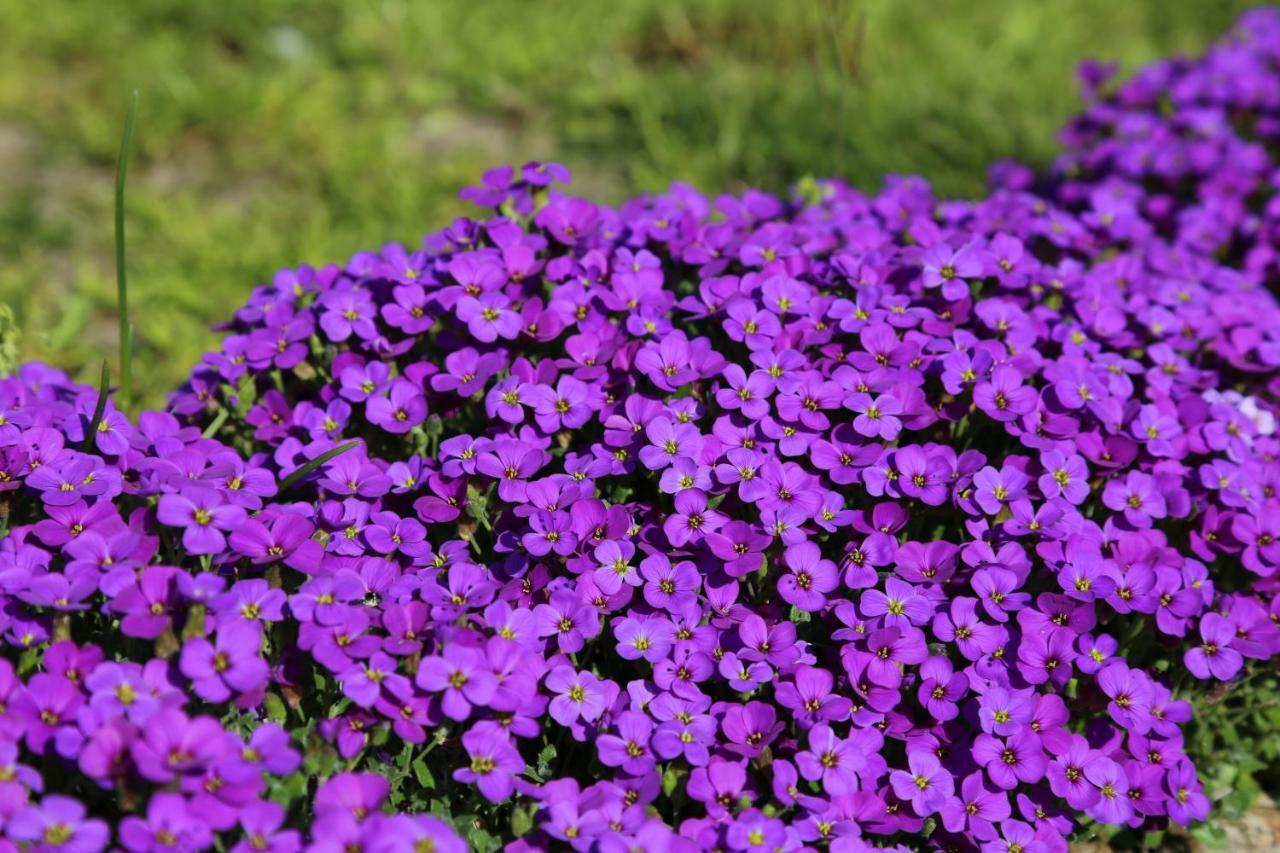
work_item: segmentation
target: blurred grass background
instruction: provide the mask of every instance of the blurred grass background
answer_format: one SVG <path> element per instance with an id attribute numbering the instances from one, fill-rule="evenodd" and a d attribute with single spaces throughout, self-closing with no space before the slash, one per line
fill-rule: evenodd
<path id="1" fill-rule="evenodd" d="M 979 194 L 990 161 L 1006 156 L 1046 164 L 1055 152 L 1055 130 L 1077 107 L 1074 66 L 1087 57 L 1117 60 L 1126 71 L 1155 57 L 1198 52 L 1248 4 L 1207 0 L 697 0 L 382 0 L 198 0 L 0 0 L 0 302 L 16 312 L 23 357 L 45 359 L 91 382 L 101 359 L 115 354 L 111 208 L 114 163 L 129 90 L 141 90 L 139 126 L 128 196 L 131 302 L 138 333 L 135 378 L 143 403 L 156 404 L 216 339 L 208 325 L 228 317 L 254 285 L 282 266 L 343 260 L 357 249 L 416 238 L 463 211 L 456 192 L 491 164 L 557 159 L 575 170 L 574 190 L 611 203 L 684 179 L 711 193 L 754 185 L 778 191 L 807 174 L 841 176 L 874 191 L 885 173 L 920 172 L 946 194 Z"/>

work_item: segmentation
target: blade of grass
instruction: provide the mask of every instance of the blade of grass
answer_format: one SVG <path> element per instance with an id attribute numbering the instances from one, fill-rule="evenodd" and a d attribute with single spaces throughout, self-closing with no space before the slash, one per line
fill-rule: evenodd
<path id="1" fill-rule="evenodd" d="M 136 89 L 131 95 L 117 165 L 115 193 L 115 240 L 119 329 L 119 368 L 121 380 L 121 400 L 124 407 L 128 407 L 132 400 L 132 329 L 129 318 L 125 247 L 124 196 L 129 156 L 135 127 L 138 98 Z"/>
<path id="2" fill-rule="evenodd" d="M 99 392 L 94 412 L 85 435 L 82 450 L 91 453 L 98 428 L 102 421 L 110 391 L 110 376 L 108 363 L 105 359 L 102 364 Z"/>
<path id="3" fill-rule="evenodd" d="M 222 408 L 202 433 L 202 437 L 206 439 L 214 437 L 218 431 L 228 418 L 230 409 Z"/>
<path id="4" fill-rule="evenodd" d="M 354 440 L 335 447 L 298 467 L 280 483 L 278 493 L 283 494 L 300 480 L 321 465 L 360 444 L 360 442 Z"/>

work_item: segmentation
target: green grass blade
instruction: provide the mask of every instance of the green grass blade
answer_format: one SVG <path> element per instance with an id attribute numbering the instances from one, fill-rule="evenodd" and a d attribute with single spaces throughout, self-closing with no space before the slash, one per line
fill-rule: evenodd
<path id="1" fill-rule="evenodd" d="M 314 459 L 310 460 L 297 468 L 281 482 L 278 493 L 283 494 L 304 477 L 321 465 L 360 444 L 360 442 L 354 440 L 333 448 Z"/>
<path id="2" fill-rule="evenodd" d="M 202 433 L 202 437 L 206 439 L 214 437 L 228 418 L 230 413 L 230 409 L 222 408 Z"/>
<path id="3" fill-rule="evenodd" d="M 94 413 L 90 422 L 84 438 L 82 449 L 87 453 L 92 452 L 97 431 L 103 419 L 110 391 L 110 376 L 108 363 L 104 360 L 102 364 L 99 391 Z"/>
<path id="4" fill-rule="evenodd" d="M 117 165 L 115 192 L 115 241 L 119 330 L 119 368 L 121 380 L 121 401 L 126 408 L 130 405 L 132 392 L 132 329 L 129 318 L 125 244 L 124 197 L 129 155 L 133 139 L 138 101 L 138 93 L 136 89 L 131 95 Z"/>

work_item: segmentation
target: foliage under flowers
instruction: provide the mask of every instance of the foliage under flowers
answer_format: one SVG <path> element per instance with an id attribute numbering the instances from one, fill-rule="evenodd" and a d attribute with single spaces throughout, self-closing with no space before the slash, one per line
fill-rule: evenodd
<path id="1" fill-rule="evenodd" d="M 1280 649 L 1280 467 L 1273 380 L 1280 358 L 1280 306 L 1266 287 L 1277 275 L 1274 147 L 1280 139 L 1280 14 L 1259 11 L 1201 61 L 1157 63 L 1110 92 L 1104 70 L 1084 69 L 1089 109 L 1063 132 L 1067 153 L 1048 176 L 1003 163 L 985 201 L 939 201 L 919 179 L 894 179 L 875 197 L 823 180 L 785 201 L 760 192 L 711 200 L 684 186 L 610 210 L 552 189 L 569 174 L 554 163 L 493 171 L 465 196 L 497 213 L 333 267 L 282 271 L 235 316 L 221 352 L 209 355 L 164 413 L 145 413 L 135 426 L 112 408 L 86 441 L 98 394 L 35 365 L 0 383 L 0 448 L 8 534 L 0 545 L 5 635 L 15 662 L 1 677 L 4 832 L 39 849 L 134 849 L 288 849 L 443 850 L 512 840 L 515 849 L 857 849 L 890 844 L 985 850 L 1057 851 L 1086 823 L 1149 831 L 1206 819 L 1210 810 L 1186 736 L 1247 679 L 1265 683 Z"/>

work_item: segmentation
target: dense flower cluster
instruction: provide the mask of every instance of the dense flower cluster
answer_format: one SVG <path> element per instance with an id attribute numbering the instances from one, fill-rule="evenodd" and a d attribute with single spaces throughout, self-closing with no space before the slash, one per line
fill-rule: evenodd
<path id="1" fill-rule="evenodd" d="M 9 653 L 0 663 L 0 818 L 5 836 L 0 849 L 99 851 L 113 840 L 103 815 L 121 814 L 114 840 L 127 851 L 208 849 L 219 833 L 236 852 L 301 850 L 305 837 L 288 826 L 279 793 L 292 790 L 314 816 L 312 850 L 339 850 L 350 840 L 368 850 L 409 851 L 424 837 L 440 850 L 467 849 L 450 826 L 435 817 L 382 815 L 390 784 L 379 774 L 343 772 L 303 754 L 322 742 L 285 729 L 287 709 L 269 719 L 236 710 L 261 708 L 270 685 L 286 681 L 288 640 L 271 628 L 302 607 L 281 589 L 278 564 L 298 570 L 319 559 L 320 545 L 307 539 L 306 512 L 268 502 L 277 494 L 277 478 L 266 468 L 167 413 L 147 412 L 134 425 L 110 405 L 94 426 L 99 391 L 72 383 L 59 371 L 31 363 L 0 383 L 0 518 L 7 531 L 0 543 L 0 630 Z"/>
<path id="2" fill-rule="evenodd" d="M 1264 285 L 1277 276 L 1280 13 L 1254 12 L 1201 60 L 1158 62 L 1111 91 L 1105 68 L 1083 69 L 1089 109 L 1063 131 L 1067 152 L 1049 175 L 1001 163 L 984 201 L 939 201 L 921 179 L 893 178 L 876 197 L 824 180 L 785 200 L 760 192 L 709 199 L 684 185 L 610 209 L 556 190 L 569 173 L 556 163 L 495 170 L 463 195 L 494 215 L 457 221 L 412 251 L 393 244 L 335 267 L 287 269 L 255 293 L 164 413 L 132 423 L 111 409 L 87 442 L 96 394 L 35 366 L 0 385 L 0 485 L 11 513 L 0 553 L 4 637 L 18 664 L 1 672 L 4 832 L 39 849 L 101 849 L 111 837 L 130 850 L 232 846 L 237 850 L 445 850 L 502 837 L 517 850 L 858 850 L 897 843 L 989 851 L 1058 851 L 1084 822 L 1147 828 L 1204 820 L 1210 807 L 1182 741 L 1193 698 L 1280 655 L 1280 447 L 1272 382 L 1280 362 L 1280 305 Z"/>

